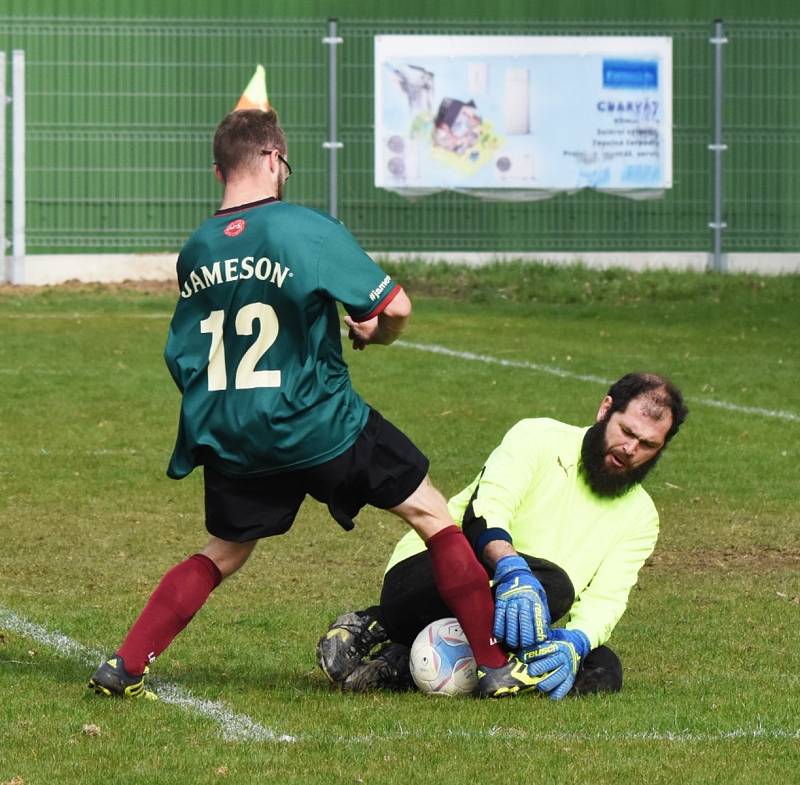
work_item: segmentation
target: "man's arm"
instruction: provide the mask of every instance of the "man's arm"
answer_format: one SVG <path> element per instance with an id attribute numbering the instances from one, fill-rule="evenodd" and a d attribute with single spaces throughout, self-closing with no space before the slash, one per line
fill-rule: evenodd
<path id="1" fill-rule="evenodd" d="M 639 569 L 652 551 L 658 534 L 658 520 L 654 508 L 650 517 L 640 521 L 636 532 L 620 542 L 606 557 L 590 583 L 570 611 L 570 618 L 565 629 L 553 629 L 547 643 L 521 652 L 521 659 L 528 664 L 529 674 L 536 676 L 546 676 L 536 687 L 554 700 L 561 700 L 572 688 L 581 663 L 592 649 L 605 643 L 626 608 L 629 592 L 635 582 Z"/>
<path id="2" fill-rule="evenodd" d="M 383 311 L 376 316 L 363 322 L 357 322 L 348 315 L 344 316 L 344 322 L 349 327 L 348 335 L 354 349 L 363 350 L 367 345 L 374 344 L 388 345 L 395 341 L 405 329 L 410 318 L 412 307 L 410 300 L 402 288 L 398 287 L 398 291 Z"/>
<path id="3" fill-rule="evenodd" d="M 580 629 L 586 634 L 593 649 L 605 643 L 627 607 L 630 590 L 635 585 L 639 571 L 648 557 L 652 554 L 658 537 L 658 516 L 653 506 L 650 517 L 633 522 L 634 530 L 607 555 L 588 585 L 571 608 L 569 620 L 565 627 L 569 629 Z"/>
<path id="4" fill-rule="evenodd" d="M 342 304 L 347 312 L 345 319 L 354 348 L 363 349 L 370 344 L 388 344 L 396 340 L 404 330 L 411 312 L 411 302 L 399 284 L 366 254 L 352 235 L 340 221 L 329 219 L 326 232 L 322 235 L 317 263 L 317 288 L 319 292 Z"/>

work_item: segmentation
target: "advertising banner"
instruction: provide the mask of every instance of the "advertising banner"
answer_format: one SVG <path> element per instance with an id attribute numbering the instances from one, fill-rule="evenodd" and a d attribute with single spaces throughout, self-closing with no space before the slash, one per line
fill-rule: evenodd
<path id="1" fill-rule="evenodd" d="M 606 190 L 660 192 L 672 186 L 672 41 L 666 37 L 548 36 L 491 36 L 385 35 L 375 37 L 375 186 L 411 194 L 447 189 L 460 190 L 570 191 L 588 187 Z"/>

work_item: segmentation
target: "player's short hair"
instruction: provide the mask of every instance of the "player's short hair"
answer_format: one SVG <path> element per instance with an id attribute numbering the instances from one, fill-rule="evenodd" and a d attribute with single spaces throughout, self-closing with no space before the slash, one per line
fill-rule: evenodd
<path id="1" fill-rule="evenodd" d="M 257 168 L 259 161 L 268 151 L 276 150 L 285 157 L 287 152 L 285 135 L 279 123 L 277 114 L 274 110 L 264 111 L 257 109 L 235 110 L 228 114 L 217 127 L 214 137 L 213 146 L 214 163 L 218 166 L 223 179 L 227 180 L 232 172 Z"/>
<path id="2" fill-rule="evenodd" d="M 688 410 L 681 392 L 669 379 L 658 374 L 637 372 L 627 374 L 610 386 L 607 395 L 613 399 L 607 417 L 617 411 L 624 412 L 631 401 L 636 398 L 645 397 L 647 406 L 656 418 L 665 408 L 670 410 L 672 417 L 672 423 L 665 437 L 664 446 L 668 443 L 676 433 L 688 415 Z"/>

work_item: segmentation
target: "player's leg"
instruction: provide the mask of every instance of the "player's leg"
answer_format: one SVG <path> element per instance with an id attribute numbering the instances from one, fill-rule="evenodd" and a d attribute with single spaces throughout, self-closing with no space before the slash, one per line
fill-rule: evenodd
<path id="1" fill-rule="evenodd" d="M 161 654 L 197 613 L 220 582 L 242 566 L 255 546 L 256 541 L 246 543 L 226 542 L 212 535 L 203 550 L 174 566 L 164 575 L 113 657 L 101 664 L 89 684 L 98 694 L 136 697 L 143 689 L 143 676 L 147 672 L 149 663 Z"/>
<path id="2" fill-rule="evenodd" d="M 423 483 L 419 490 L 429 507 L 420 516 L 415 508 L 411 517 L 395 508 L 412 526 L 423 539 L 430 554 L 437 591 L 459 621 L 473 651 L 477 665 L 478 693 L 481 697 L 509 697 L 531 689 L 547 676 L 534 677 L 529 674 L 526 666 L 514 655 L 505 655 L 505 662 L 498 663 L 499 655 L 504 653 L 493 636 L 494 601 L 489 588 L 488 576 L 461 530 L 453 524 L 439 528 L 439 503 L 435 496 L 441 497 L 434 487 L 435 497 Z M 474 570 L 472 564 L 477 565 L 484 576 L 482 587 L 473 581 Z M 420 506 L 420 499 L 412 498 L 412 507 Z M 449 520 L 449 514 L 445 505 L 444 512 Z"/>
<path id="3" fill-rule="evenodd" d="M 211 534 L 206 545 L 200 553 L 205 556 L 215 564 L 220 573 L 222 581 L 241 568 L 254 550 L 258 540 L 252 540 L 245 542 L 234 542 L 223 540 Z"/>
<path id="4" fill-rule="evenodd" d="M 388 642 L 380 646 L 377 651 L 357 666 L 339 685 L 343 692 L 365 692 L 377 690 L 385 690 L 394 692 L 412 690 L 415 686 L 410 669 L 410 647 L 403 644 L 392 642 Z"/>
<path id="5" fill-rule="evenodd" d="M 207 467 L 204 472 L 205 484 L 206 527 L 210 536 L 203 550 L 170 569 L 163 577 L 114 656 L 102 663 L 88 683 L 99 695 L 133 697 L 145 694 L 143 676 L 147 672 L 149 663 L 163 652 L 203 606 L 220 582 L 244 565 L 260 538 L 285 532 L 293 521 L 304 495 L 291 480 L 278 477 L 237 479 L 227 477 Z"/>
<path id="6" fill-rule="evenodd" d="M 477 663 L 490 668 L 503 667 L 508 657 L 492 635 L 494 607 L 488 576 L 460 529 L 452 522 L 444 498 L 426 477 L 416 490 L 404 501 L 390 510 L 406 520 L 424 540 L 430 556 L 433 576 L 438 594 L 458 619 L 471 646 Z"/>
<path id="7" fill-rule="evenodd" d="M 374 606 L 360 611 L 351 611 L 340 614 L 329 626 L 327 631 L 318 641 L 316 648 L 316 657 L 319 667 L 332 683 L 338 686 L 342 686 L 347 677 L 358 667 L 376 646 L 387 641 L 387 634 L 375 613 L 378 608 Z"/>
<path id="8" fill-rule="evenodd" d="M 241 567 L 252 553 L 257 541 L 241 543 L 224 541 L 212 535 L 202 552 L 194 555 L 172 568 L 164 576 L 118 650 L 117 655 L 123 658 L 127 671 L 132 674 L 143 673 L 145 667 L 163 652 L 203 606 L 214 589 L 225 579 Z"/>
<path id="9" fill-rule="evenodd" d="M 344 690 L 357 691 L 380 688 L 401 689 L 409 684 L 408 652 L 417 634 L 430 622 L 453 615 L 451 609 L 444 603 L 437 590 L 429 552 L 425 550 L 398 563 L 384 576 L 380 604 L 361 610 L 343 613 L 333 622 L 317 644 L 317 659 L 321 668 L 331 680 Z M 381 647 L 374 657 L 367 657 L 376 645 L 391 640 L 394 648 Z"/>
<path id="10" fill-rule="evenodd" d="M 397 691 L 412 688 L 413 684 L 409 667 L 410 648 L 418 633 L 430 622 L 453 615 L 437 591 L 430 555 L 427 550 L 399 562 L 384 576 L 380 605 L 343 615 L 336 620 L 327 634 L 337 634 L 337 622 L 354 617 L 371 621 L 372 628 L 378 628 L 391 642 L 383 645 L 372 657 L 361 659 L 339 683 L 343 691 L 361 692 L 378 689 Z M 352 648 L 362 651 L 368 642 L 365 636 L 354 629 Z M 325 651 L 324 636 L 318 647 L 318 651 Z"/>
<path id="11" fill-rule="evenodd" d="M 256 541 L 242 543 L 225 541 L 210 535 L 208 542 L 201 552 L 192 556 L 175 566 L 165 574 L 123 642 L 118 652 L 128 666 L 131 673 L 141 673 L 146 665 L 162 653 L 176 636 L 189 622 L 205 603 L 211 593 L 220 583 L 243 565 L 256 545 Z"/>
<path id="12" fill-rule="evenodd" d="M 429 553 L 424 551 L 398 563 L 384 576 L 380 605 L 341 614 L 330 626 L 317 644 L 317 660 L 322 669 L 331 680 L 346 691 L 364 691 L 370 689 L 404 689 L 412 684 L 408 664 L 409 649 L 419 631 L 432 621 L 450 616 L 452 612 L 439 595 L 436 586 Z M 391 645 L 381 647 L 373 657 L 367 657 L 377 644 L 383 643 L 391 639 Z"/>

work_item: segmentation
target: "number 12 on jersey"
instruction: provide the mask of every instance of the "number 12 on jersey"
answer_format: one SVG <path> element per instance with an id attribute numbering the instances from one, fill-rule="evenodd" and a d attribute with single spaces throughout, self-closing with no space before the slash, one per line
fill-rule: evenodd
<path id="1" fill-rule="evenodd" d="M 259 321 L 259 331 L 257 337 L 242 357 L 237 367 L 235 379 L 235 389 L 249 389 L 271 387 L 279 387 L 281 383 L 281 370 L 256 370 L 256 366 L 262 357 L 275 341 L 279 331 L 279 324 L 276 312 L 271 306 L 263 303 L 253 303 L 244 306 L 237 312 L 234 323 L 236 334 L 240 336 L 248 336 L 253 334 L 253 323 Z M 208 391 L 218 391 L 227 389 L 227 373 L 223 335 L 225 316 L 224 310 L 213 310 L 208 317 L 200 322 L 201 333 L 211 334 L 208 367 Z"/>

